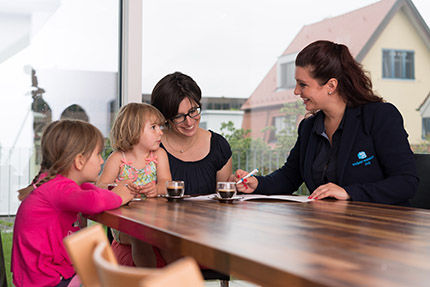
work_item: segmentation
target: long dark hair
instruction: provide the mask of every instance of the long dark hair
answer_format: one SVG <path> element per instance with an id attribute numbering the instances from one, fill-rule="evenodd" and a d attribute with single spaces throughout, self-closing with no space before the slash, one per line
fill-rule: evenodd
<path id="1" fill-rule="evenodd" d="M 151 104 L 157 108 L 164 116 L 168 120 L 177 115 L 178 109 L 180 104 L 185 97 L 199 105 L 201 105 L 201 90 L 195 81 L 191 77 L 180 72 L 174 72 L 176 73 L 169 74 L 162 78 L 155 86 L 151 95 Z"/>
<path id="2" fill-rule="evenodd" d="M 347 105 L 352 107 L 371 102 L 383 102 L 382 98 L 373 92 L 371 79 L 363 69 L 361 64 L 356 61 L 351 55 L 347 46 L 323 40 L 319 40 L 310 44 L 301 51 L 296 58 L 295 65 L 301 67 L 310 67 L 311 76 L 318 81 L 320 85 L 324 85 L 332 78 L 336 78 L 338 82 L 337 90 L 338 94 L 342 97 Z"/>

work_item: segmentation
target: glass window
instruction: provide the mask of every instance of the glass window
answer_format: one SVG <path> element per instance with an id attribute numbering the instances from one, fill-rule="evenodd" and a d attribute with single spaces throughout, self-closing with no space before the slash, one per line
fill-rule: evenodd
<path id="1" fill-rule="evenodd" d="M 0 120 L 1 124 L 0 145 L 0 214 L 14 214 L 19 204 L 16 191 L 29 183 L 38 171 L 40 160 L 40 138 L 44 128 L 51 122 L 63 118 L 74 118 L 88 121 L 98 127 L 106 137 L 109 133 L 111 121 L 118 104 L 118 62 L 119 0 L 59 0 L 43 1 L 23 0 L 21 1 L 3 1 L 0 5 L 0 92 Z"/>
<path id="2" fill-rule="evenodd" d="M 296 122 L 296 116 L 289 115 L 287 116 L 279 116 L 273 117 L 272 124 L 273 128 L 270 135 L 269 142 L 272 143 L 276 143 L 277 139 L 280 135 L 291 136 L 293 131 L 295 130 Z"/>
<path id="3" fill-rule="evenodd" d="M 422 118 L 422 138 L 428 140 L 430 137 L 430 118 Z"/>
<path id="4" fill-rule="evenodd" d="M 346 20 L 345 29 L 337 29 L 318 24 L 350 13 L 380 2 L 376 0 L 350 1 L 328 1 L 321 2 L 308 0 L 296 2 L 277 0 L 264 2 L 239 0 L 235 1 L 220 0 L 215 2 L 192 0 L 183 1 L 163 0 L 144 0 L 143 5 L 143 52 L 142 89 L 143 93 L 150 93 L 157 82 L 166 75 L 178 71 L 190 75 L 201 88 L 203 98 L 238 98 L 245 99 L 245 105 L 239 105 L 244 113 L 242 124 L 243 132 L 250 131 L 244 141 L 254 140 L 249 146 L 265 148 L 278 148 L 281 138 L 290 145 L 290 138 L 296 138 L 296 131 L 292 132 L 293 136 L 283 135 L 277 137 L 277 131 L 269 129 L 272 125 L 277 130 L 291 131 L 283 129 L 281 118 L 276 119 L 280 114 L 284 103 L 297 101 L 300 106 L 304 105 L 299 96 L 294 95 L 292 90 L 295 86 L 295 69 L 294 62 L 298 52 L 310 40 L 315 38 L 322 39 L 333 37 L 333 41 L 348 44 L 356 56 L 361 53 L 356 36 L 356 30 L 350 29 L 350 19 Z M 395 56 L 385 55 L 378 63 L 383 62 L 384 77 L 411 79 L 415 78 L 415 56 L 412 47 L 410 51 L 394 51 Z M 241 154 L 240 163 L 246 168 L 254 168 L 248 155 L 255 151 L 233 151 Z M 428 11 L 422 1 L 413 0 L 421 16 L 428 22 Z M 203 105 L 203 110 L 217 110 L 226 108 L 218 103 L 209 101 Z M 303 118 L 303 114 L 297 113 L 292 116 L 292 125 L 297 129 L 298 122 Z M 212 121 L 206 118 L 208 114 L 202 114 L 202 122 L 207 122 L 207 127 L 211 127 Z M 329 25 L 340 25 L 339 21 L 334 21 Z M 226 115 L 224 124 L 230 120 Z M 373 70 L 372 75 L 378 74 Z"/>
<path id="5" fill-rule="evenodd" d="M 383 50 L 383 78 L 398 79 L 415 79 L 414 68 L 414 51 L 398 50 Z"/>
<path id="6" fill-rule="evenodd" d="M 290 88 L 290 89 L 295 87 L 295 63 L 293 62 L 286 62 L 288 63 L 284 63 L 280 64 L 281 71 L 280 82 L 280 88 L 284 88 L 285 89 Z"/>

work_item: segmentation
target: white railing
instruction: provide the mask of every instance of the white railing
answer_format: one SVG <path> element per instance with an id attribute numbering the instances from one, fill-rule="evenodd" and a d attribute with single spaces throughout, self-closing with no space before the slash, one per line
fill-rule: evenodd
<path id="1" fill-rule="evenodd" d="M 35 153 L 33 148 L 17 148 L 11 149 L 5 148 L 1 148 L 0 153 L 0 215 L 15 215 L 20 202 L 17 197 L 17 190 L 28 185 L 39 170 L 35 163 Z M 238 150 L 233 150 L 233 171 L 239 168 L 249 171 L 259 167 L 260 174 L 268 174 L 283 165 L 289 152 L 278 150 L 248 150 L 244 151 Z"/>

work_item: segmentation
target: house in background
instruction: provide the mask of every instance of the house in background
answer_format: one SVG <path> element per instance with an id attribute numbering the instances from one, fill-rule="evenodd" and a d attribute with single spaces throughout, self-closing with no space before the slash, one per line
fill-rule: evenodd
<path id="1" fill-rule="evenodd" d="M 328 40 L 344 44 L 349 47 L 351 53 L 364 67 L 370 74 L 373 84 L 374 90 L 387 101 L 393 103 L 400 111 L 404 118 L 404 124 L 412 144 L 418 144 L 430 131 L 430 125 L 423 126 L 423 120 L 419 110 L 430 91 L 430 30 L 412 2 L 408 0 L 383 0 L 360 9 L 310 25 L 304 26 L 242 107 L 244 114 L 242 128 L 247 129 L 252 129 L 252 138 L 262 138 L 267 142 L 274 141 L 273 133 L 264 127 L 272 126 L 276 127 L 276 132 L 300 121 L 302 115 L 297 115 L 296 119 L 285 119 L 285 115 L 279 111 L 285 103 L 293 103 L 302 100 L 294 94 L 295 80 L 294 76 L 295 68 L 294 62 L 297 55 L 305 46 L 317 40 Z"/>

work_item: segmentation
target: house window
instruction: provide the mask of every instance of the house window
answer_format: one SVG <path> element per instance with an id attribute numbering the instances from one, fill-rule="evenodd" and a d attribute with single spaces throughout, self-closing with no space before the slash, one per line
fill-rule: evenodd
<path id="1" fill-rule="evenodd" d="M 270 133 L 269 142 L 273 143 L 277 141 L 277 137 L 281 135 L 285 135 L 289 136 L 293 134 L 293 131 L 295 127 L 295 116 L 280 116 L 276 117 L 273 117 L 272 124 L 274 128 Z"/>
<path id="2" fill-rule="evenodd" d="M 287 62 L 285 63 L 281 63 L 280 66 L 280 88 L 288 89 L 289 88 L 294 88 L 295 86 L 295 79 L 294 75 L 295 71 L 295 66 L 294 62 Z"/>
<path id="3" fill-rule="evenodd" d="M 383 50 L 383 78 L 394 79 L 415 79 L 414 70 L 414 52 L 405 50 Z"/>
<path id="4" fill-rule="evenodd" d="M 422 118 L 422 138 L 425 139 L 429 139 L 430 137 L 430 118 Z"/>

